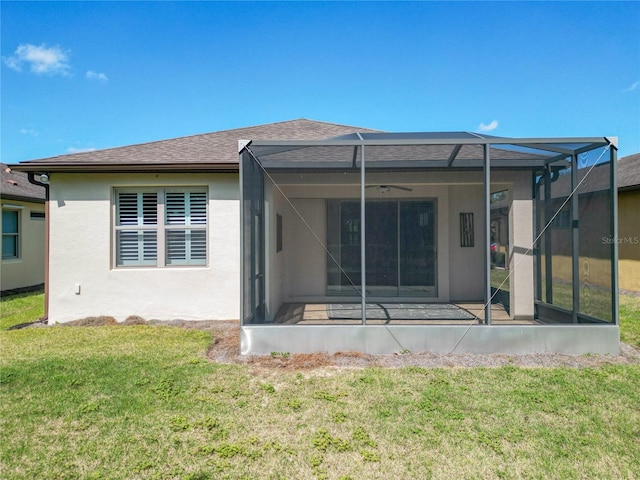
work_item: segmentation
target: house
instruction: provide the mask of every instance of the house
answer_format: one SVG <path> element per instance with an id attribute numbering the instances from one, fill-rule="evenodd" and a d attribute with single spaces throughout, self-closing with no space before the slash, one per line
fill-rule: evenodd
<path id="1" fill-rule="evenodd" d="M 640 295 L 640 157 L 640 153 L 619 158 L 617 166 L 618 172 L 618 208 L 619 228 L 618 237 L 619 259 L 619 278 L 620 290 Z"/>
<path id="2" fill-rule="evenodd" d="M 607 269 L 606 261 L 611 243 L 617 242 L 619 253 L 619 291 L 633 294 L 640 293 L 640 229 L 640 153 L 620 158 L 616 163 L 617 168 L 618 204 L 618 237 L 604 235 L 599 238 L 595 236 L 591 239 L 591 245 L 587 247 L 590 251 L 600 251 L 594 257 L 606 260 L 600 263 L 593 260 L 590 265 L 591 277 L 591 286 L 599 288 L 606 288 L 610 282 L 610 276 L 601 271 Z M 556 286 L 572 282 L 570 207 L 567 203 L 551 225 L 551 235 L 555 254 L 553 260 L 554 264 L 553 275 Z M 584 217 L 588 217 L 590 227 L 605 233 L 610 217 L 606 211 L 608 203 L 604 201 L 588 202 L 584 200 L 581 212 Z M 609 171 L 606 165 L 597 165 L 580 185 L 583 190 L 604 192 L 609 181 Z M 554 185 L 557 195 L 553 203 L 555 208 L 559 208 L 571 191 L 569 176 L 560 176 Z M 565 297 L 563 303 L 570 308 L 571 299 Z M 492 209 L 492 215 L 496 214 L 502 209 Z M 497 203 L 491 207 L 500 207 L 502 203 Z"/>
<path id="3" fill-rule="evenodd" d="M 45 273 L 45 189 L 41 186 L 30 183 L 27 174 L 13 170 L 5 164 L 1 164 L 0 176 L 1 180 L 0 194 L 2 229 L 2 258 L 0 266 L 0 290 L 4 294 L 41 287 L 44 281 Z"/>
<path id="4" fill-rule="evenodd" d="M 130 315 L 159 319 L 241 319 L 242 353 L 360 350 L 375 353 L 412 350 L 522 353 L 535 351 L 618 352 L 616 241 L 604 249 L 593 239 L 615 234 L 615 145 L 607 138 L 506 139 L 463 132 L 433 133 L 392 133 L 300 119 L 291 121 L 25 162 L 15 167 L 35 175 L 46 174 L 49 182 L 50 234 L 48 316 L 50 322 L 64 322 L 91 315 L 111 315 L 122 321 Z M 509 312 L 492 302 L 490 200 L 495 192 L 503 192 L 509 219 L 504 235 L 508 235 Z M 576 281 L 556 286 L 553 280 L 561 243 L 554 243 L 550 223 L 570 203 L 571 267 Z M 578 183 L 595 169 L 608 170 L 607 183 L 590 188 Z M 592 228 L 581 207 L 602 208 L 605 221 Z M 567 179 L 576 192 L 558 206 L 560 178 Z M 596 289 L 589 274 L 578 270 L 591 263 L 601 277 Z"/>

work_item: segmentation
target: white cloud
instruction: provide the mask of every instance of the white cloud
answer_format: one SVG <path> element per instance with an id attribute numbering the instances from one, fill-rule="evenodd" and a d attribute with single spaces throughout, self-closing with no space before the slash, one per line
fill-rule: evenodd
<path id="1" fill-rule="evenodd" d="M 108 82 L 108 77 L 104 73 L 92 71 L 93 70 L 90 70 L 86 72 L 86 78 L 90 80 L 96 80 L 104 82 Z"/>
<path id="2" fill-rule="evenodd" d="M 627 88 L 622 91 L 627 92 L 631 92 L 637 90 L 640 86 L 640 81 L 636 81 Z"/>
<path id="3" fill-rule="evenodd" d="M 24 128 L 20 129 L 20 133 L 26 135 L 34 136 L 38 136 L 39 134 L 39 132 L 33 129 L 29 129 Z"/>
<path id="4" fill-rule="evenodd" d="M 86 148 L 68 147 L 66 152 L 70 154 L 88 152 L 95 151 L 96 149 L 97 148 L 92 148 L 90 147 Z"/>
<path id="5" fill-rule="evenodd" d="M 478 130 L 482 132 L 486 132 L 494 130 L 498 127 L 498 120 L 494 120 L 488 124 L 480 123 Z"/>
<path id="6" fill-rule="evenodd" d="M 70 66 L 68 62 L 68 53 L 59 46 L 48 47 L 44 44 L 37 46 L 30 44 L 20 44 L 12 56 L 3 58 L 5 64 L 9 67 L 17 71 L 21 71 L 24 64 L 28 65 L 31 72 L 37 74 L 58 75 L 69 75 Z"/>

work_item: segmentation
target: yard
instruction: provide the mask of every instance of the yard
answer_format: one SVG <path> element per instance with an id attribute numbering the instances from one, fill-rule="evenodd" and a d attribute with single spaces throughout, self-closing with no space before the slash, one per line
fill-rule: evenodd
<path id="1" fill-rule="evenodd" d="M 4 479 L 54 478 L 229 479 L 522 478 L 640 478 L 640 363 L 623 365 L 603 359 L 595 368 L 522 367 L 508 357 L 500 367 L 458 368 L 427 368 L 411 365 L 398 368 L 288 368 L 292 360 L 286 352 L 273 352 L 271 362 L 224 363 L 210 360 L 227 347 L 225 332 L 216 326 L 203 330 L 159 326 L 138 325 L 113 327 L 71 327 L 37 328 L 1 332 L 0 470 Z M 2 328 L 41 316 L 42 296 L 37 294 L 2 300 Z M 640 298 L 622 297 L 621 322 L 623 340 L 640 349 Z"/>

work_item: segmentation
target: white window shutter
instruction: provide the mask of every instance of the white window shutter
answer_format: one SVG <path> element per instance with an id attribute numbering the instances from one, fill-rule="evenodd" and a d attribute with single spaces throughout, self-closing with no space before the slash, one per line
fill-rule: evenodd
<path id="1" fill-rule="evenodd" d="M 156 192 L 117 192 L 116 226 L 124 227 L 116 231 L 116 264 L 121 266 L 142 265 L 157 265 L 157 231 L 153 229 L 134 229 L 129 227 L 157 226 L 157 200 L 158 196 Z"/>
<path id="2" fill-rule="evenodd" d="M 198 264 L 206 264 L 206 230 L 191 230 L 190 255 L 191 263 Z"/>
<path id="3" fill-rule="evenodd" d="M 187 211 L 187 202 L 186 193 L 180 192 L 167 192 L 166 197 L 165 209 L 166 223 L 168 225 L 186 225 Z"/>
<path id="4" fill-rule="evenodd" d="M 206 210 L 207 200 L 205 192 L 192 192 L 188 195 L 190 195 L 189 207 L 189 216 L 191 225 L 206 225 Z"/>
<path id="5" fill-rule="evenodd" d="M 134 191 L 130 189 L 116 190 L 116 266 L 127 266 L 206 265 L 207 257 L 207 207 L 208 199 L 206 189 L 189 188 L 180 190 L 160 188 L 154 191 Z M 164 263 L 158 263 L 158 256 L 165 259 Z M 158 224 L 159 216 L 165 221 Z"/>
<path id="6" fill-rule="evenodd" d="M 138 225 L 138 193 L 127 193 L 121 192 L 118 194 L 117 213 L 117 225 Z"/>

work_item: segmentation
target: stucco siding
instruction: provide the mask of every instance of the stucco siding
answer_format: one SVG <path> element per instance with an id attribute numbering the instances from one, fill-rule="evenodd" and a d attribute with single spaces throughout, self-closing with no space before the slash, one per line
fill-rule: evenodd
<path id="1" fill-rule="evenodd" d="M 484 230 L 483 189 L 482 185 L 456 185 L 449 187 L 450 208 L 448 229 L 451 240 L 449 248 L 450 296 L 453 301 L 483 301 L 485 296 L 484 263 Z M 460 232 L 460 213 L 473 213 L 474 223 L 474 245 L 470 247 L 461 247 Z"/>
<path id="2" fill-rule="evenodd" d="M 19 258 L 3 259 L 0 265 L 0 290 L 4 291 L 44 284 L 45 228 L 45 218 L 31 218 L 31 213 L 44 214 L 45 208 L 44 204 L 13 200 L 6 200 L 2 199 L 2 209 L 18 212 L 19 224 Z M 0 222 L 2 213 L 0 210 Z"/>
<path id="3" fill-rule="evenodd" d="M 510 274 L 509 281 L 510 301 L 512 316 L 516 318 L 528 319 L 534 317 L 534 274 L 533 247 L 534 234 L 533 229 L 533 208 L 531 178 L 528 172 L 513 173 L 513 181 L 510 192 L 512 202 L 509 211 L 509 223 L 511 227 L 509 233 L 509 266 Z"/>
<path id="4" fill-rule="evenodd" d="M 618 198 L 619 219 L 618 226 L 619 272 L 619 289 L 640 293 L 640 190 L 635 190 L 631 191 L 619 191 Z"/>
<path id="5" fill-rule="evenodd" d="M 239 318 L 239 219 L 238 176 L 231 174 L 206 175 L 172 174 L 54 174 L 51 180 L 50 281 L 49 322 L 64 322 L 89 316 L 110 315 L 120 321 L 132 314 L 148 319 L 180 319 L 193 320 Z M 206 266 L 150 268 L 134 267 L 116 269 L 113 259 L 113 196 L 114 188 L 148 186 L 168 187 L 179 186 L 205 186 L 208 190 L 208 261 Z"/>

